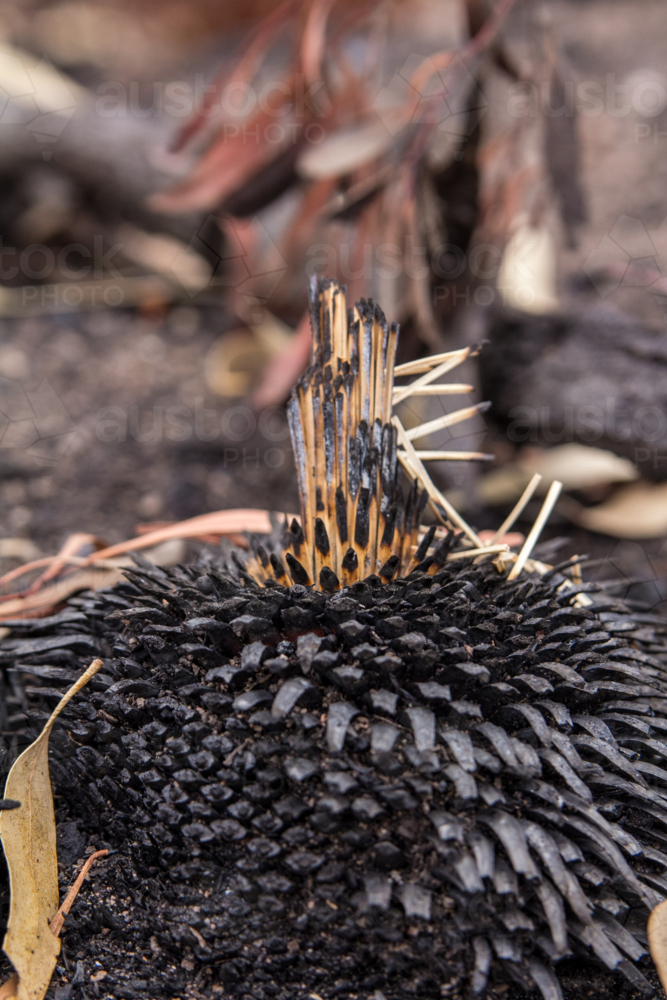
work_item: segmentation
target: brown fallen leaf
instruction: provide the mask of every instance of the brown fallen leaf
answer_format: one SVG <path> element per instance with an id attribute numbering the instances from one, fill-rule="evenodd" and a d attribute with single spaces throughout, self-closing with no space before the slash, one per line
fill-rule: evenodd
<path id="1" fill-rule="evenodd" d="M 650 953 L 664 989 L 667 989 L 667 899 L 653 909 L 648 919 L 647 931 Z"/>
<path id="2" fill-rule="evenodd" d="M 3 949 L 15 969 L 18 979 L 12 988 L 5 984 L 3 990 L 14 988 L 15 992 L 0 993 L 6 997 L 16 996 L 18 1000 L 44 1000 L 62 945 L 49 926 L 59 909 L 58 872 L 56 846 L 56 828 L 48 758 L 49 737 L 56 719 L 68 703 L 102 667 L 102 660 L 96 659 L 59 702 L 40 735 L 17 759 L 9 772 L 5 789 L 5 798 L 21 801 L 19 809 L 0 812 L 0 832 L 10 879 L 10 909 Z"/>
<path id="3" fill-rule="evenodd" d="M 667 483 L 651 483 L 640 480 L 633 483 L 619 487 L 607 501 L 592 507 L 582 507 L 570 498 L 568 506 L 564 508 L 566 514 L 577 524 L 589 530 L 616 537 L 632 539 L 651 538 L 658 538 L 667 534 Z"/>
<path id="4" fill-rule="evenodd" d="M 212 344 L 207 355 L 204 372 L 207 384 L 211 391 L 225 398 L 235 398 L 244 396 L 256 385 L 267 366 L 290 345 L 294 338 L 292 329 L 266 311 L 261 320 L 247 327 L 227 332 Z"/>

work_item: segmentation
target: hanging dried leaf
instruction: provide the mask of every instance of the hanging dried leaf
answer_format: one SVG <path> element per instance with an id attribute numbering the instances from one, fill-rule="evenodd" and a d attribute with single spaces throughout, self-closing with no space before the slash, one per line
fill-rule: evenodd
<path id="1" fill-rule="evenodd" d="M 506 304 L 523 311 L 539 314 L 557 311 L 559 306 L 556 288 L 556 259 L 555 244 L 546 225 L 538 228 L 530 224 L 522 213 L 521 221 L 515 221 L 516 228 L 506 246 L 498 276 L 498 287 Z"/>
<path id="2" fill-rule="evenodd" d="M 348 174 L 387 152 L 394 142 L 394 137 L 383 122 L 376 122 L 371 120 L 341 128 L 327 136 L 321 143 L 306 146 L 297 161 L 297 171 L 303 177 L 310 179 L 318 179 L 324 177 L 335 177 Z"/>
<path id="3" fill-rule="evenodd" d="M 56 828 L 48 760 L 49 737 L 56 719 L 68 703 L 102 667 L 102 660 L 96 659 L 59 702 L 37 740 L 28 747 L 15 762 L 8 776 L 5 789 L 5 798 L 19 800 L 20 808 L 0 813 L 0 832 L 10 877 L 10 911 L 3 949 L 16 971 L 19 980 L 14 984 L 17 1000 L 42 1000 L 49 985 L 60 949 L 60 940 L 48 926 L 58 911 L 59 899 L 56 841 Z M 15 995 L 11 992 L 3 994 L 8 997 Z"/>

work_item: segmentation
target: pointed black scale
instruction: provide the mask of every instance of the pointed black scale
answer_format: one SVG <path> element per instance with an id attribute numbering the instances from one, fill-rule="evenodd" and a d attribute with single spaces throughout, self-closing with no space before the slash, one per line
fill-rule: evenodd
<path id="1" fill-rule="evenodd" d="M 347 542 L 348 538 L 347 509 L 347 503 L 344 491 L 341 486 L 337 486 L 335 498 L 336 506 L 336 520 L 338 535 L 341 545 Z"/>
<path id="2" fill-rule="evenodd" d="M 331 593 L 337 591 L 340 587 L 340 582 L 337 576 L 330 568 L 325 566 L 321 570 L 319 580 L 321 588 L 326 592 Z"/>
<path id="3" fill-rule="evenodd" d="M 349 548 L 343 558 L 342 563 L 343 568 L 350 572 L 355 572 L 358 568 L 358 558 L 354 549 Z"/>
<path id="4" fill-rule="evenodd" d="M 290 541 L 294 548 L 297 558 L 299 555 L 300 549 L 304 541 L 303 529 L 297 520 L 293 518 L 289 529 L 290 535 Z"/>
<path id="5" fill-rule="evenodd" d="M 273 552 L 270 557 L 270 562 L 273 569 L 276 579 L 281 580 L 286 576 L 286 572 L 281 560 Z"/>
<path id="6" fill-rule="evenodd" d="M 291 553 L 287 553 L 285 557 L 289 570 L 291 576 L 295 583 L 303 585 L 308 585 L 310 581 L 309 576 L 306 570 L 303 566 Z"/>
<path id="7" fill-rule="evenodd" d="M 330 551 L 330 543 L 326 527 L 322 519 L 318 517 L 315 522 L 315 531 L 314 535 L 315 539 L 315 545 L 318 550 L 323 556 L 327 556 Z"/>

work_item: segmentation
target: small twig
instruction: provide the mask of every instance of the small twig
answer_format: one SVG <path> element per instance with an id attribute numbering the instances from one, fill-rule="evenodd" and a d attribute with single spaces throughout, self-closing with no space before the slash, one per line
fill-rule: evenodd
<path id="1" fill-rule="evenodd" d="M 523 546 L 513 567 L 508 576 L 508 580 L 514 580 L 519 576 L 537 541 L 545 524 L 553 509 L 562 489 L 563 484 L 559 481 L 554 481 L 551 485 L 541 510 Z"/>
<path id="2" fill-rule="evenodd" d="M 521 496 L 508 516 L 498 529 L 493 538 L 491 544 L 497 542 L 499 538 L 503 537 L 516 521 L 531 498 L 542 478 L 541 474 L 535 473 Z"/>
<path id="3" fill-rule="evenodd" d="M 189 930 L 191 931 L 193 935 L 196 939 L 200 947 L 204 950 L 209 950 L 210 952 L 210 947 L 198 930 L 190 925 L 187 925 Z"/>
<path id="4" fill-rule="evenodd" d="M 64 923 L 65 917 L 69 912 L 91 867 L 96 860 L 109 854 L 109 849 L 104 849 L 94 853 L 88 858 L 83 867 L 76 880 L 70 888 L 61 906 L 51 922 L 49 926 L 51 932 L 55 937 L 59 936 Z"/>
<path id="5" fill-rule="evenodd" d="M 237 754 L 243 750 L 250 742 L 250 738 L 246 738 L 242 743 L 238 745 L 224 758 L 223 763 L 225 767 L 229 767 L 232 763 Z"/>
<path id="6" fill-rule="evenodd" d="M 454 451 L 440 451 L 436 450 L 428 451 L 423 451 L 417 450 L 416 455 L 423 461 L 494 461 L 495 455 L 478 452 Z"/>

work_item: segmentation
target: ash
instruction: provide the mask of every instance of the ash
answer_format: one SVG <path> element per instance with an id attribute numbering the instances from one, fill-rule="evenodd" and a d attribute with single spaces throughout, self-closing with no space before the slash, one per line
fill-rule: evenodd
<path id="1" fill-rule="evenodd" d="M 75 861 L 106 845 L 115 852 L 95 866 L 65 925 L 62 957 L 49 996 L 56 999 L 236 996 L 242 1000 L 314 998 L 503 997 L 633 997 L 650 993 L 657 981 L 647 954 L 647 914 L 667 893 L 667 648 L 662 620 L 633 612 L 590 583 L 594 604 L 578 608 L 559 574 L 508 583 L 489 562 L 462 568 L 462 562 L 386 584 L 375 576 L 330 596 L 301 586 L 258 586 L 206 555 L 195 565 L 162 571 L 141 560 L 116 589 L 77 597 L 52 618 L 17 622 L 0 648 L 3 671 L 2 726 L 10 744 L 3 768 L 38 733 L 55 702 L 95 654 L 105 667 L 69 706 L 51 738 L 63 888 L 72 881 Z"/>

